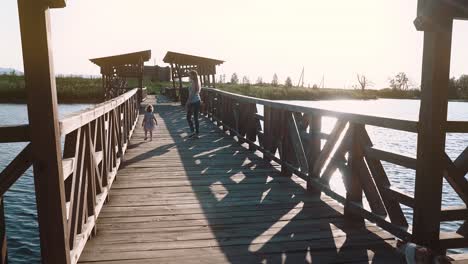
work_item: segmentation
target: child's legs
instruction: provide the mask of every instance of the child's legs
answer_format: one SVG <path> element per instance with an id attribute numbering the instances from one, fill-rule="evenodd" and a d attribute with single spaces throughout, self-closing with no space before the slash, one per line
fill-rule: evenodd
<path id="1" fill-rule="evenodd" d="M 148 129 L 147 131 L 146 127 L 144 130 L 145 134 L 145 140 L 147 137 Z"/>
<path id="2" fill-rule="evenodd" d="M 152 140 L 152 135 L 153 133 L 152 132 L 154 131 L 150 130 L 149 133 L 150 131 L 150 137 Z"/>

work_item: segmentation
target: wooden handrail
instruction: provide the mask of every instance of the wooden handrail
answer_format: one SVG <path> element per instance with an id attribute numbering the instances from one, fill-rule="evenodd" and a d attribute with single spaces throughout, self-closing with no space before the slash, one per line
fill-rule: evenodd
<path id="1" fill-rule="evenodd" d="M 92 108 L 73 113 L 61 119 L 59 123 L 60 125 L 60 131 L 62 135 L 67 134 L 76 129 L 98 118 L 111 111 L 125 102 L 137 93 L 138 89 L 136 88 L 130 91 L 115 98 L 97 105 Z"/>
<path id="2" fill-rule="evenodd" d="M 348 113 L 311 107 L 292 104 L 288 103 L 265 99 L 256 98 L 232 93 L 212 88 L 203 88 L 203 91 L 212 92 L 237 100 L 238 102 L 259 104 L 265 106 L 271 107 L 280 110 L 284 110 L 292 112 L 299 112 L 305 114 L 312 114 L 329 117 L 334 117 L 341 120 L 360 124 L 369 125 L 398 130 L 416 133 L 418 132 L 418 123 L 415 121 L 396 119 L 358 114 Z"/>
<path id="3" fill-rule="evenodd" d="M 415 170 L 418 162 L 415 158 L 382 150 L 374 147 L 364 125 L 369 125 L 410 132 L 418 133 L 418 122 L 412 121 L 345 113 L 250 97 L 204 87 L 201 94 L 202 100 L 202 113 L 241 142 L 249 144 L 249 149 L 261 151 L 264 160 L 277 162 L 281 167 L 282 175 L 287 176 L 294 174 L 307 182 L 307 187 L 312 192 L 321 191 L 345 206 L 345 215 L 354 221 L 364 218 L 375 223 L 387 231 L 404 240 L 409 240 L 413 238 L 401 205 L 416 207 L 414 198 L 394 188 L 393 189 L 381 161 L 388 162 Z M 468 170 L 464 161 L 468 159 L 468 147 L 455 162 L 447 163 L 447 167 L 450 183 L 462 198 L 468 196 L 466 178 L 458 176 Z M 341 171 L 347 192 L 345 197 L 328 187 L 331 175 L 336 169 Z M 466 207 L 441 211 L 443 220 L 463 220 Z M 338 120 L 329 135 L 321 133 L 321 117 L 334 117 Z M 447 132 L 462 132 L 466 130 L 466 122 L 447 122 Z M 257 104 L 263 105 L 264 115 L 257 114 Z M 370 208 L 363 207 L 362 193 L 364 193 Z M 326 139 L 326 143 L 320 148 L 321 139 Z M 454 245 L 451 243 L 441 242 L 442 245 Z M 273 155 L 279 150 L 279 156 Z M 464 244 L 460 239 L 457 243 Z"/>
<path id="4" fill-rule="evenodd" d="M 137 122 L 141 94 L 138 93 L 138 89 L 134 89 L 114 99 L 98 105 L 93 108 L 84 110 L 66 117 L 60 121 L 61 133 L 65 137 L 63 159 L 63 168 L 69 237 L 71 262 L 76 263 L 87 241 L 96 231 L 96 221 L 106 201 L 124 154 Z"/>

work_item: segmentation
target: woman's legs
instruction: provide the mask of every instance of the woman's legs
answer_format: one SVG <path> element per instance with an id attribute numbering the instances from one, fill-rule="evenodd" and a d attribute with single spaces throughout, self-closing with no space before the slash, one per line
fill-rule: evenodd
<path id="1" fill-rule="evenodd" d="M 144 140 L 148 139 L 147 138 L 147 133 L 148 131 L 145 127 L 144 132 L 145 130 L 145 135 Z"/>
<path id="2" fill-rule="evenodd" d="M 188 106 L 186 118 L 189 125 L 190 129 L 193 134 L 194 131 L 194 125 L 192 119 L 193 109 L 193 105 L 191 102 Z"/>
<path id="3" fill-rule="evenodd" d="M 196 133 L 198 136 L 199 132 L 199 119 L 200 105 L 200 101 L 197 102 L 192 104 L 193 106 L 193 110 L 194 114 L 195 124 Z"/>
<path id="4" fill-rule="evenodd" d="M 150 130 L 150 141 L 152 141 L 152 130 Z"/>

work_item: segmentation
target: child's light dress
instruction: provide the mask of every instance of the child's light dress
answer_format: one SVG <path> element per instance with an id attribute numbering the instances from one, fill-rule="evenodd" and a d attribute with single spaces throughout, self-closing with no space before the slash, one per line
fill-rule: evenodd
<path id="1" fill-rule="evenodd" d="M 152 112 L 145 112 L 144 117 L 144 129 L 150 131 L 148 130 L 153 130 L 155 126 L 155 123 L 153 118 L 154 116 Z"/>

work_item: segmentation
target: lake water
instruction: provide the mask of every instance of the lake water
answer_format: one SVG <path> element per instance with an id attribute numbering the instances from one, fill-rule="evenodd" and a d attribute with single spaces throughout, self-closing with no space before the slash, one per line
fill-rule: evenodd
<path id="1" fill-rule="evenodd" d="M 5 195 L 5 206 L 8 242 L 9 259 L 10 263 L 39 263 L 40 258 L 38 233 L 33 180 L 31 170 L 28 170 L 13 186 Z M 345 100 L 323 101 L 290 101 L 290 103 L 345 112 L 349 112 L 408 120 L 418 120 L 419 100 L 403 100 L 381 99 L 367 101 Z M 365 126 L 376 148 L 382 149 L 412 157 L 416 157 L 416 134 L 388 129 Z M 410 194 L 414 193 L 414 180 L 415 174 L 412 170 L 384 162 L 384 166 L 391 181 L 392 185 Z M 10 125 L 27 123 L 27 114 L 25 105 L 5 104 L 0 104 L 0 125 Z M 447 134 L 446 151 L 451 158 L 455 159 L 468 145 L 468 134 Z M 25 144 L 0 144 L 0 170 L 4 169 L 7 164 L 21 151 Z M 455 121 L 468 121 L 468 102 L 451 102 L 449 104 L 448 119 Z M 464 204 L 451 188 L 448 183 L 444 181 L 443 196 L 443 206 Z M 60 105 L 59 110 L 61 116 L 90 106 L 88 105 Z M 331 186 L 336 190 L 342 192 L 343 187 L 340 175 L 336 173 L 332 179 Z M 329 132 L 333 126 L 335 120 L 331 118 L 323 118 L 323 132 Z M 442 229 L 448 231 L 454 231 L 460 223 L 443 223 Z M 412 214 L 410 208 L 403 207 L 404 211 L 411 224 Z"/>

